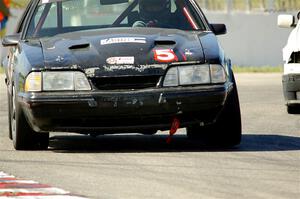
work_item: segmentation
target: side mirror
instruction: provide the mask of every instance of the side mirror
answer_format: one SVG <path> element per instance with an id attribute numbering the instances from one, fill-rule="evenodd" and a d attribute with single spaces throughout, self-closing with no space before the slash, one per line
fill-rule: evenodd
<path id="1" fill-rule="evenodd" d="M 4 47 L 15 46 L 19 43 L 20 37 L 20 35 L 18 34 L 14 34 L 16 35 L 8 35 L 3 38 L 2 43 L 2 44 Z"/>
<path id="2" fill-rule="evenodd" d="M 211 28 L 214 33 L 214 34 L 218 35 L 222 35 L 227 33 L 227 29 L 225 24 L 210 24 Z"/>
<path id="3" fill-rule="evenodd" d="M 283 28 L 289 28 L 295 26 L 295 17 L 292 15 L 279 15 L 278 18 L 278 27 Z"/>

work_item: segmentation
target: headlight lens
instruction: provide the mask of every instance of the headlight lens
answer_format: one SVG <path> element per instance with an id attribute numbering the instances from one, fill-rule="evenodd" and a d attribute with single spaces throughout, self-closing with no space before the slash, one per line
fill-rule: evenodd
<path id="1" fill-rule="evenodd" d="M 40 92 L 42 88 L 41 79 L 42 79 L 41 77 L 41 73 L 39 72 L 33 72 L 29 74 L 26 79 L 25 84 L 25 91 L 28 92 Z"/>
<path id="2" fill-rule="evenodd" d="M 210 84 L 225 83 L 226 81 L 226 74 L 224 69 L 223 66 L 219 65 L 207 65 L 203 64 L 205 65 L 195 65 L 179 66 L 170 68 L 167 73 L 164 80 L 163 86 L 167 87 L 183 85 L 191 85 Z"/>
<path id="3" fill-rule="evenodd" d="M 74 74 L 74 78 L 75 90 L 85 91 L 90 90 L 91 90 L 91 87 L 89 82 L 88 79 L 87 79 L 85 74 L 80 72 L 75 72 Z"/>
<path id="4" fill-rule="evenodd" d="M 178 86 L 178 69 L 177 67 L 173 67 L 169 69 L 165 77 L 164 81 L 163 86 L 167 87 Z"/>
<path id="5" fill-rule="evenodd" d="M 61 91 L 68 90 L 66 91 L 75 90 L 74 81 L 74 73 L 66 72 L 43 72 L 43 90 L 46 91 Z"/>
<path id="6" fill-rule="evenodd" d="M 211 75 L 211 82 L 214 83 L 225 83 L 226 81 L 226 75 L 224 69 L 221 65 L 210 65 Z"/>
<path id="7" fill-rule="evenodd" d="M 48 71 L 46 72 L 34 72 L 29 74 L 26 80 L 25 87 L 25 91 L 29 92 L 46 91 L 84 91 L 91 90 L 91 87 L 84 73 L 76 71 L 72 72 L 68 71 Z"/>
<path id="8" fill-rule="evenodd" d="M 210 82 L 209 66 L 208 65 L 204 65 L 198 66 L 200 65 L 195 65 L 193 66 L 184 66 L 178 67 L 179 71 L 179 81 L 180 85 L 185 85 L 204 84 L 209 84 Z"/>

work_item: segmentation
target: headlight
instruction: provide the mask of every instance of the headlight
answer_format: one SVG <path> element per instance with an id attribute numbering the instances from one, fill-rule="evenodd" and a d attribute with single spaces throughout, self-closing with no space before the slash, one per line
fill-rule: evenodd
<path id="1" fill-rule="evenodd" d="M 41 79 L 41 73 L 39 72 L 33 72 L 29 74 L 26 79 L 25 84 L 25 91 L 28 92 L 37 92 L 41 91 L 42 87 L 41 81 L 42 77 Z"/>
<path id="2" fill-rule="evenodd" d="M 66 90 L 70 91 L 71 90 L 75 90 L 74 81 L 74 73 L 66 72 L 43 72 L 43 91 L 62 91 Z"/>
<path id="3" fill-rule="evenodd" d="M 164 81 L 163 86 L 168 87 L 174 86 L 178 86 L 178 69 L 177 67 L 173 67 L 169 69 L 164 79 Z"/>
<path id="4" fill-rule="evenodd" d="M 170 68 L 167 73 L 164 80 L 163 86 L 166 87 L 176 86 L 183 85 L 193 85 L 210 84 L 225 83 L 226 81 L 226 74 L 224 69 L 223 66 L 219 65 L 207 65 L 203 64 L 205 65 L 195 65 L 179 66 Z"/>
<path id="5" fill-rule="evenodd" d="M 221 65 L 210 65 L 211 75 L 211 82 L 214 83 L 225 83 L 226 81 L 226 75 L 224 69 Z"/>
<path id="6" fill-rule="evenodd" d="M 192 66 L 184 66 L 178 67 L 179 71 L 179 84 L 182 85 L 186 85 L 205 84 L 209 84 L 210 82 L 209 66 L 207 65 L 196 65 Z"/>
<path id="7" fill-rule="evenodd" d="M 89 81 L 87 79 L 85 74 L 80 72 L 75 72 L 74 74 L 74 78 L 75 90 L 82 91 L 92 90 L 91 89 L 91 87 Z"/>
<path id="8" fill-rule="evenodd" d="M 59 71 L 51 72 L 53 71 L 50 71 L 46 72 L 34 72 L 29 74 L 26 80 L 25 87 L 25 91 L 29 92 L 44 91 L 84 91 L 91 90 L 91 87 L 84 73 L 76 71 L 75 72 L 65 71 Z"/>

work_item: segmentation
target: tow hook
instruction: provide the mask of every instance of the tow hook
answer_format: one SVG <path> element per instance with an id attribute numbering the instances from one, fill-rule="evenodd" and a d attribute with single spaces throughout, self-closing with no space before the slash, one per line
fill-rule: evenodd
<path id="1" fill-rule="evenodd" d="M 169 136 L 167 137 L 167 141 L 166 139 L 167 144 L 170 144 L 172 139 L 172 137 L 177 131 L 180 127 L 180 121 L 179 119 L 175 117 L 172 122 L 171 128 L 169 132 Z"/>

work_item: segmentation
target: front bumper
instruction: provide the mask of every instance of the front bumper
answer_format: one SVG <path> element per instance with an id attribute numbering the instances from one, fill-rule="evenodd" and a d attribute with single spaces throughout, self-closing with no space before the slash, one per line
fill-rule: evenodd
<path id="1" fill-rule="evenodd" d="M 227 83 L 223 85 L 200 86 L 192 87 L 164 88 L 147 89 L 132 91 L 102 91 L 80 92 L 58 92 L 28 93 L 20 93 L 18 99 L 29 123 L 34 130 L 38 132 L 53 132 L 57 131 L 87 133 L 103 132 L 107 133 L 122 132 L 138 132 L 149 129 L 160 130 L 164 130 L 169 129 L 173 118 L 176 117 L 181 120 L 181 127 L 197 124 L 203 125 L 215 122 L 224 105 L 227 95 L 232 89 L 232 83 Z"/>
<path id="2" fill-rule="evenodd" d="M 283 87 L 283 91 L 286 102 L 288 106 L 296 106 L 300 105 L 300 73 L 289 73 L 291 74 L 287 74 L 283 75 L 282 79 Z M 300 65 L 299 63 L 299 67 L 300 69 Z"/>

